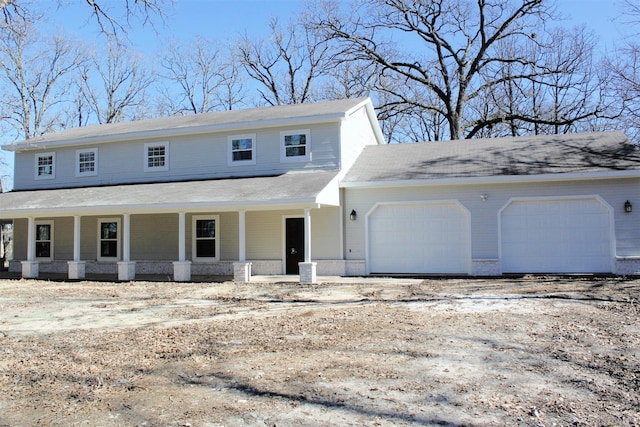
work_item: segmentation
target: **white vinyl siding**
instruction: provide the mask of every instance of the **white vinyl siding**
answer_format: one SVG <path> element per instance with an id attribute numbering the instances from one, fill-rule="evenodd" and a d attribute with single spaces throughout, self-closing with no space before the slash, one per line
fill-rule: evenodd
<path id="1" fill-rule="evenodd" d="M 313 139 L 312 150 L 312 161 L 294 162 L 281 162 L 280 141 L 280 133 L 291 128 L 275 128 L 256 131 L 255 164 L 243 163 L 229 164 L 229 133 L 206 134 L 172 138 L 171 142 L 122 142 L 100 145 L 99 150 L 99 169 L 97 175 L 76 177 L 76 147 L 61 147 L 55 151 L 55 178 L 35 180 L 35 164 L 33 152 L 15 152 L 15 165 L 14 190 L 25 190 L 42 188 L 109 185 L 132 183 L 149 182 L 151 173 L 154 179 L 169 180 L 185 180 L 218 179 L 231 176 L 236 177 L 279 174 L 292 170 L 337 170 L 340 166 L 340 128 L 338 123 L 311 125 L 308 130 Z M 159 168 L 148 169 L 145 144 L 166 146 L 165 169 Z"/>
<path id="2" fill-rule="evenodd" d="M 364 260 L 366 256 L 366 233 L 364 217 L 378 202 L 400 202 L 431 201 L 447 199 L 456 199 L 470 212 L 472 259 L 499 259 L 499 234 L 498 213 L 512 198 L 561 197 L 589 196 L 598 195 L 613 209 L 616 251 L 615 256 L 640 256 L 640 230 L 636 208 L 640 203 L 640 178 L 616 179 L 510 184 L 441 185 L 389 188 L 345 188 L 343 219 L 345 230 L 345 258 L 349 260 Z M 624 213 L 624 203 L 628 199 L 634 204 L 634 212 L 630 214 Z M 349 221 L 349 214 L 353 208 L 358 212 L 357 221 Z M 481 198 L 482 194 L 488 195 L 485 201 Z"/>

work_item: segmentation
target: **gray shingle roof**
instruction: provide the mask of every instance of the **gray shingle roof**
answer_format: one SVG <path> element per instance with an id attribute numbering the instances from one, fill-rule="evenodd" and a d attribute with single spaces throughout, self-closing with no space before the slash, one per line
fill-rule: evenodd
<path id="1" fill-rule="evenodd" d="M 268 205 L 303 204 L 323 203 L 317 198 L 337 174 L 336 170 L 317 172 L 291 172 L 276 176 L 181 182 L 174 182 L 49 190 L 19 191 L 0 194 L 0 216 L 7 218 L 26 213 L 36 211 L 42 214 L 52 214 L 92 212 L 153 211 L 171 211 L 176 212 L 181 209 L 195 209 L 224 210 L 224 208 L 252 207 Z M 335 185 L 336 200 L 338 190 Z"/>
<path id="2" fill-rule="evenodd" d="M 552 174 L 640 170 L 640 152 L 637 146 L 631 143 L 622 132 L 605 132 L 558 135 L 550 135 L 508 138 L 481 139 L 393 145 L 367 146 L 344 178 L 343 183 L 415 180 L 423 180 Z"/>
<path id="3" fill-rule="evenodd" d="M 366 102 L 369 98 L 355 98 L 314 103 L 264 107 L 239 110 L 223 111 L 181 116 L 176 116 L 153 119 L 97 125 L 75 128 L 46 134 L 40 137 L 3 146 L 4 149 L 11 150 L 43 147 L 49 144 L 72 143 L 79 141 L 96 142 L 106 142 L 126 138 L 163 136 L 185 133 L 190 133 L 244 129 L 300 122 L 307 120 L 311 122 L 322 120 L 340 120 L 352 109 Z"/>

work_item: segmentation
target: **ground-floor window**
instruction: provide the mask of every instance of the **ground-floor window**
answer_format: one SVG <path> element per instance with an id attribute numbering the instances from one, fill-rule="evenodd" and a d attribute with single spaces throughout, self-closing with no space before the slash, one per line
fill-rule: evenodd
<path id="1" fill-rule="evenodd" d="M 215 215 L 209 216 L 199 216 L 193 216 L 192 230 L 193 228 L 192 237 L 193 235 L 192 250 L 193 254 L 192 257 L 194 261 L 215 261 L 219 260 L 219 216 Z"/>
<path id="2" fill-rule="evenodd" d="M 53 222 L 42 222 L 38 221 L 35 225 L 36 229 L 35 238 L 35 251 L 36 259 L 43 260 L 53 260 Z"/>
<path id="3" fill-rule="evenodd" d="M 119 259 L 120 235 L 120 220 L 116 218 L 107 218 L 98 220 L 98 261 L 115 261 Z"/>

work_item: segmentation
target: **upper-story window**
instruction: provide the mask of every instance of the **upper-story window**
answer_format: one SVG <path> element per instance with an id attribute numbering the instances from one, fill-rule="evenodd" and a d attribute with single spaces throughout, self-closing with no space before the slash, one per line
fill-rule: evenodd
<path id="1" fill-rule="evenodd" d="M 55 153 L 43 153 L 39 154 L 36 154 L 35 161 L 35 179 L 51 179 L 55 178 Z"/>
<path id="2" fill-rule="evenodd" d="M 147 143 L 143 146 L 145 151 L 144 168 L 145 172 L 162 171 L 167 171 L 169 168 L 169 146 L 168 142 L 163 142 L 161 143 Z"/>
<path id="3" fill-rule="evenodd" d="M 256 134 L 248 134 L 242 135 L 231 136 L 228 138 L 229 142 L 229 159 L 228 163 L 231 165 L 256 164 Z"/>
<path id="4" fill-rule="evenodd" d="M 87 176 L 93 176 L 97 175 L 98 171 L 98 164 L 97 160 L 98 156 L 98 151 L 95 147 L 94 149 L 84 149 L 76 151 L 76 177 Z"/>
<path id="5" fill-rule="evenodd" d="M 311 159 L 310 152 L 310 130 L 306 129 L 304 130 L 284 131 L 280 133 L 281 153 L 281 161 L 308 161 Z"/>

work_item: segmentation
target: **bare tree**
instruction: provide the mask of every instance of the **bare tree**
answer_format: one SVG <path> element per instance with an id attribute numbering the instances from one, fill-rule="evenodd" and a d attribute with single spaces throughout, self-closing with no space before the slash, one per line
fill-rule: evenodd
<path id="1" fill-rule="evenodd" d="M 630 138 L 636 142 L 640 143 L 640 45 L 637 41 L 637 37 L 640 33 L 640 6 L 636 1 L 627 0 L 623 3 L 624 21 L 630 30 L 627 38 L 609 55 L 603 60 L 603 74 L 607 76 L 606 87 L 607 93 L 615 103 L 611 109 L 610 114 L 615 116 L 618 129 L 624 130 Z"/>
<path id="2" fill-rule="evenodd" d="M 136 114 L 146 101 L 146 92 L 155 80 L 145 67 L 141 56 L 126 50 L 112 42 L 108 44 L 106 51 L 95 51 L 91 53 L 90 58 L 79 67 L 79 78 L 76 83 L 79 87 L 79 95 L 75 102 L 75 109 L 78 115 L 76 122 L 80 125 L 84 125 L 90 120 L 90 116 L 99 124 L 110 123 L 130 119 L 137 119 Z"/>
<path id="3" fill-rule="evenodd" d="M 238 44 L 241 62 L 248 75 L 259 84 L 260 102 L 269 105 L 295 104 L 313 101 L 317 98 L 315 85 L 322 77 L 327 75 L 329 68 L 328 56 L 330 44 L 307 26 L 299 24 L 291 24 L 283 29 L 277 19 L 273 19 L 270 24 L 271 36 L 269 40 L 253 40 L 246 35 Z"/>
<path id="4" fill-rule="evenodd" d="M 505 57 L 512 56 L 514 51 L 525 51 L 530 63 L 509 63 L 500 68 L 493 70 L 488 79 L 502 82 L 491 87 L 487 92 L 488 96 L 473 101 L 469 104 L 475 109 L 476 122 L 467 135 L 474 136 L 515 136 L 525 134 L 557 134 L 585 130 L 589 125 L 589 119 L 603 113 L 605 106 L 601 94 L 600 83 L 592 59 L 595 43 L 593 35 L 584 28 L 576 28 L 572 30 L 559 28 L 533 38 L 527 44 L 513 44 L 508 41 L 500 44 Z M 515 79 L 511 76 L 532 76 L 528 78 Z"/>
<path id="5" fill-rule="evenodd" d="M 10 124 L 20 136 L 26 140 L 55 129 L 60 125 L 59 111 L 55 107 L 67 101 L 66 95 L 70 82 L 68 78 L 77 67 L 81 57 L 76 46 L 65 38 L 57 37 L 47 41 L 41 41 L 36 38 L 37 33 L 29 22 L 23 21 L 19 26 L 16 22 L 9 28 L 4 28 L 0 40 L 0 90 L 4 90 L 3 97 L 4 102 L 1 104 L 3 121 Z"/>
<path id="6" fill-rule="evenodd" d="M 149 24 L 153 26 L 155 22 L 164 20 L 168 8 L 172 5 L 174 0 L 119 0 L 114 6 L 114 2 L 107 0 L 77 0 L 77 3 L 83 3 L 98 26 L 100 31 L 112 37 L 117 37 L 121 35 L 126 35 L 132 20 L 138 20 L 144 25 Z M 12 25 L 16 21 L 26 20 L 35 23 L 43 17 L 35 11 L 42 5 L 30 0 L 0 0 L 0 11 L 5 25 Z M 62 7 L 73 7 L 69 3 L 63 0 L 57 0 L 58 5 Z"/>
<path id="7" fill-rule="evenodd" d="M 456 139 L 482 134 L 483 129 L 505 121 L 506 117 L 494 114 L 500 110 L 483 108 L 482 104 L 496 89 L 510 82 L 517 87 L 557 74 L 565 69 L 551 68 L 536 64 L 525 49 L 503 50 L 502 45 L 527 46 L 536 38 L 537 32 L 545 30 L 544 20 L 553 16 L 548 2 L 541 0 L 434 0 L 428 1 L 398 0 L 361 0 L 356 2 L 354 10 L 344 12 L 336 2 L 323 2 L 317 9 L 313 21 L 317 29 L 324 31 L 326 38 L 341 45 L 341 61 L 368 61 L 380 67 L 383 73 L 393 77 L 413 89 L 405 93 L 394 93 L 395 89 L 387 90 L 391 104 L 379 106 L 386 111 L 396 107 L 405 112 L 409 110 L 428 112 L 429 121 L 436 123 L 447 122 L 447 138 Z M 533 123 L 538 121 L 555 123 L 553 117 L 539 117 L 528 115 L 521 121 Z M 506 68 L 518 69 L 518 73 L 511 74 L 497 73 Z M 402 50 L 405 45 L 414 46 L 411 51 Z M 414 96 L 429 92 L 436 96 Z M 484 117 L 479 111 L 493 115 Z M 559 123 L 565 123 L 564 117 Z"/>
<path id="8" fill-rule="evenodd" d="M 217 44 L 203 38 L 197 38 L 192 42 L 181 44 L 170 42 L 168 50 L 161 60 L 160 65 L 163 70 L 160 77 L 167 83 L 161 88 L 162 108 L 165 114 L 193 114 L 214 111 L 224 109 L 230 110 L 244 102 L 244 84 L 236 62 L 231 56 L 231 52 L 222 50 Z"/>

